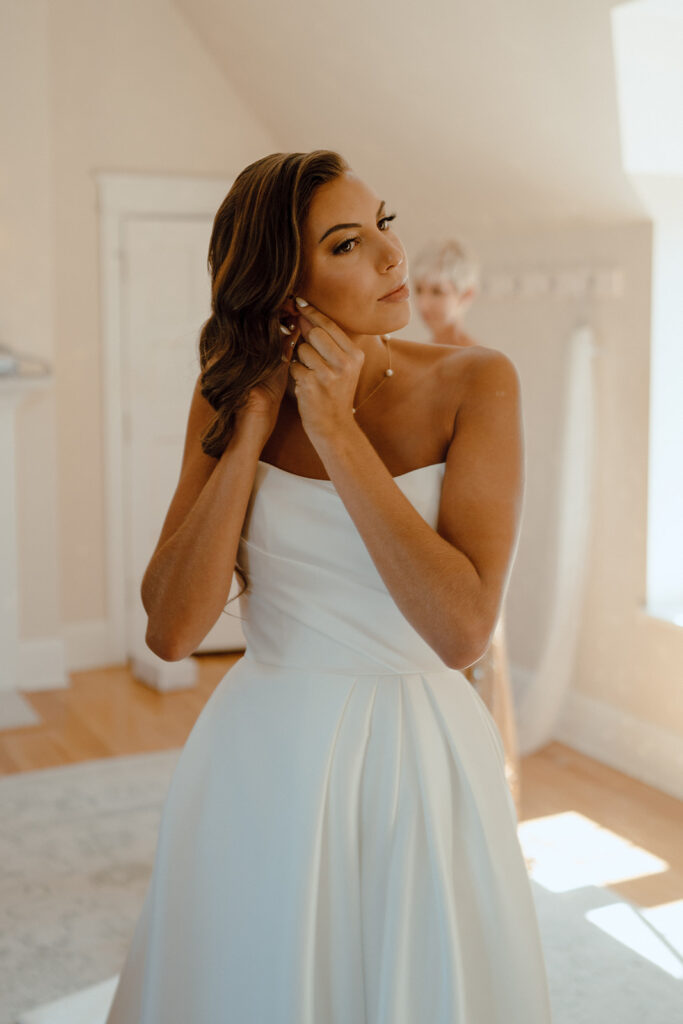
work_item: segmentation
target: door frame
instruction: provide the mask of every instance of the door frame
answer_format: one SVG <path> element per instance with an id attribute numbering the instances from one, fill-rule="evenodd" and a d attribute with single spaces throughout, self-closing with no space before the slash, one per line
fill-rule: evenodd
<path id="1" fill-rule="evenodd" d="M 105 622 L 108 641 L 106 656 L 111 663 L 125 663 L 128 657 L 126 630 L 123 470 L 124 423 L 121 356 L 123 339 L 121 318 L 122 280 L 125 270 L 122 240 L 126 221 L 138 218 L 155 217 L 162 218 L 213 217 L 232 184 L 232 179 L 99 172 L 95 175 L 98 203 L 100 240 L 100 316 L 102 347 L 103 448 L 104 454 L 106 607 Z"/>

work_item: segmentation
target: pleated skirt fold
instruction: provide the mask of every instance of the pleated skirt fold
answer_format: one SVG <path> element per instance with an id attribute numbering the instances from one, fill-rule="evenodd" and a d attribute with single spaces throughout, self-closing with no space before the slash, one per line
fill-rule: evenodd
<path id="1" fill-rule="evenodd" d="M 459 671 L 360 676 L 275 667 L 244 658 L 223 679 L 200 715 L 177 764 L 164 807 L 153 875 L 107 1024 L 445 1024 L 549 1024 L 551 1016 L 543 956 L 531 889 L 517 836 L 514 804 L 505 780 L 503 744 L 487 708 Z"/>

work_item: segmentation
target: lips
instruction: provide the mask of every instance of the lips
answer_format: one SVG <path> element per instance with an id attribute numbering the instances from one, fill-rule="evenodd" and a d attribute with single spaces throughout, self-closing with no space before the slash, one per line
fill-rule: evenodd
<path id="1" fill-rule="evenodd" d="M 382 296 L 379 301 L 389 300 L 394 299 L 398 300 L 406 298 L 409 296 L 409 289 L 407 285 L 408 278 L 406 277 L 396 288 Z"/>

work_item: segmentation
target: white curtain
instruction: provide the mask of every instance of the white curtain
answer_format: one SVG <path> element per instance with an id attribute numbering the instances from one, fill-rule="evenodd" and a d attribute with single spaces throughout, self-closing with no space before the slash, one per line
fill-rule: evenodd
<path id="1" fill-rule="evenodd" d="M 522 756 L 532 753 L 550 741 L 573 676 L 586 579 L 592 503 L 592 490 L 596 424 L 594 369 L 596 346 L 592 327 L 585 324 L 574 330 L 569 342 L 566 374 L 567 388 L 560 452 L 559 517 L 549 623 L 538 666 L 524 692 L 517 701 L 517 717 L 519 749 Z"/>

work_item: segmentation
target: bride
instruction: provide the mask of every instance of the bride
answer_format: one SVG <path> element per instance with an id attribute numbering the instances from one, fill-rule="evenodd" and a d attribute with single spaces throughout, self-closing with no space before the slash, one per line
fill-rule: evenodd
<path id="1" fill-rule="evenodd" d="M 224 610 L 236 566 L 243 579 L 246 651 L 206 704 L 179 759 L 164 807 L 154 871 L 108 1018 L 109 1024 L 455 1024 L 548 1024 L 550 1009 L 540 936 L 506 780 L 501 739 L 490 714 L 462 672 L 486 650 L 504 598 L 518 538 L 523 489 L 523 445 L 518 374 L 507 356 L 486 347 L 452 348 L 389 338 L 409 322 L 408 266 L 394 223 L 397 214 L 332 151 L 265 156 L 242 171 L 216 214 L 209 251 L 213 311 L 200 336 L 200 372 L 191 405 L 179 482 L 142 584 L 149 648 L 168 661 L 190 656 Z"/>

